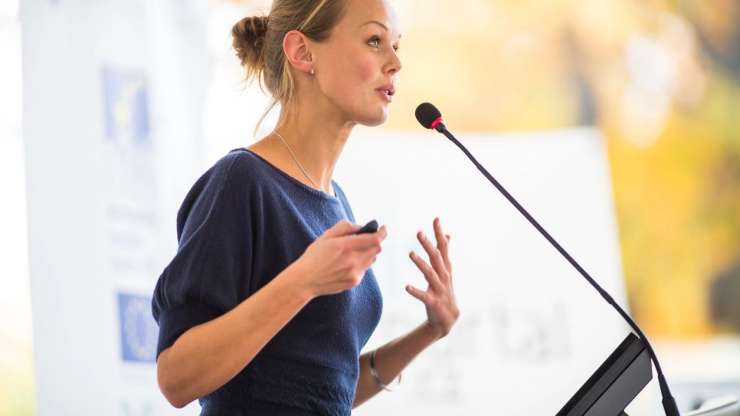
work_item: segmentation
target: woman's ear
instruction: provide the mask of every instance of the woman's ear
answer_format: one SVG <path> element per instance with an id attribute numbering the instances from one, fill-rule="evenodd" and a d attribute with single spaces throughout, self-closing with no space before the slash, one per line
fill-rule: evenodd
<path id="1" fill-rule="evenodd" d="M 312 55 L 309 49 L 309 41 L 304 34 L 297 30 L 293 30 L 286 33 L 283 40 L 283 49 L 286 55 L 287 62 L 294 68 L 299 71 L 309 74 L 312 73 L 314 64 Z"/>

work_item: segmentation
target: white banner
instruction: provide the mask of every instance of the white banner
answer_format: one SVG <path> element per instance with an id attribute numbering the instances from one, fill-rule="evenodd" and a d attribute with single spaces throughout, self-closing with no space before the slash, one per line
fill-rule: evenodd
<path id="1" fill-rule="evenodd" d="M 438 215 L 450 234 L 456 293 L 462 316 L 450 335 L 421 354 L 404 372 L 402 381 L 392 393 L 383 392 L 354 411 L 358 415 L 405 414 L 444 415 L 554 415 L 628 334 L 627 326 L 619 316 L 523 216 L 499 193 L 456 146 L 439 133 L 420 129 L 418 133 L 362 129 L 349 141 L 337 169 L 337 179 L 347 194 L 359 223 L 375 218 L 388 226 L 389 234 L 374 269 L 384 297 L 384 314 L 366 349 L 373 349 L 409 331 L 426 319 L 424 305 L 403 290 L 407 282 L 426 290 L 426 281 L 407 255 L 412 250 L 425 255 L 415 236 L 418 229 L 433 236 L 432 219 Z M 596 129 L 574 129 L 524 134 L 459 134 L 459 138 L 489 171 L 620 304 L 626 306 L 611 185 L 603 139 Z"/>
<path id="2" fill-rule="evenodd" d="M 155 415 L 176 413 L 157 389 L 154 357 L 158 329 L 151 315 L 150 299 L 157 276 L 176 245 L 174 211 L 195 177 L 202 146 L 202 119 L 206 86 L 206 2 L 195 1 L 146 1 L 114 0 L 90 2 L 56 0 L 30 0 L 22 3 L 24 94 L 23 134 L 26 146 L 30 264 L 37 408 L 40 415 Z M 197 413 L 197 404 L 184 412 Z"/>

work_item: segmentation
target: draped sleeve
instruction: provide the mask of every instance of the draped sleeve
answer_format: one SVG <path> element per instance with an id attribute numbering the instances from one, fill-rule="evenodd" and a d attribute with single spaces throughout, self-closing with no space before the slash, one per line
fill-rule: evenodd
<path id="1" fill-rule="evenodd" d="M 244 167 L 245 162 L 238 153 L 231 153 L 220 160 L 197 180 L 186 196 L 178 212 L 177 219 L 178 250 L 157 280 L 152 299 L 152 313 L 159 326 L 157 357 L 165 349 L 169 347 L 188 329 L 216 318 L 234 308 L 250 291 L 252 284 L 251 268 L 253 233 L 253 211 L 250 207 L 250 197 L 249 170 Z"/>

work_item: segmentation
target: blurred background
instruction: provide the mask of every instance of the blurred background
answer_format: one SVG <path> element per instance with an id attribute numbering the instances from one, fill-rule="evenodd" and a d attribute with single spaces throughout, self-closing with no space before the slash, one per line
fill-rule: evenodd
<path id="1" fill-rule="evenodd" d="M 394 2 L 401 19 L 403 35 L 400 50 L 403 68 L 387 127 L 396 130 L 419 130 L 412 111 L 420 101 L 443 102 L 446 122 L 458 132 L 516 132 L 592 126 L 604 135 L 613 190 L 628 306 L 633 316 L 657 345 L 665 367 L 676 376 L 678 392 L 706 391 L 708 395 L 730 392 L 740 395 L 740 160 L 740 2 L 733 0 L 634 0 L 548 1 L 465 0 L 407 0 Z M 0 415 L 33 415 L 36 409 L 26 213 L 25 147 L 22 131 L 24 41 L 20 14 L 24 1 L 1 0 L 0 7 L 0 181 L 3 198 L 0 213 Z M 230 149 L 251 143 L 254 124 L 268 101 L 260 94 L 242 85 L 243 74 L 231 49 L 230 28 L 240 17 L 266 9 L 266 1 L 212 1 L 207 2 L 206 92 L 202 124 L 207 166 Z M 64 6 L 66 0 L 47 2 Z"/>

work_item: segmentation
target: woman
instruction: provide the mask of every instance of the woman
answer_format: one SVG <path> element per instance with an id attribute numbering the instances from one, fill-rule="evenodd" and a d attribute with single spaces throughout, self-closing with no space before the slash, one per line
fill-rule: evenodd
<path id="1" fill-rule="evenodd" d="M 233 27 L 234 47 L 249 77 L 258 77 L 282 108 L 276 130 L 247 148 L 232 150 L 197 180 L 178 212 L 178 252 L 159 278 L 153 297 L 153 314 L 160 327 L 157 355 L 158 386 L 172 405 L 182 407 L 199 397 L 203 415 L 349 415 L 351 410 L 385 388 L 418 353 L 449 332 L 459 315 L 454 298 L 448 249 L 449 236 L 444 234 L 438 219 L 433 222 L 436 245 L 419 231 L 418 238 L 430 258 L 431 265 L 414 253 L 409 254 L 430 284 L 426 292 L 408 285 L 406 290 L 425 305 L 428 319 L 414 330 L 370 353 L 359 354 L 381 317 L 382 298 L 371 267 L 387 234 L 385 226 L 371 234 L 355 234 L 359 229 L 342 189 L 331 179 L 334 167 L 354 125 L 376 126 L 385 121 L 395 78 L 402 67 L 397 54 L 399 36 L 390 8 L 383 0 L 275 0 L 268 17 L 246 17 Z"/>

